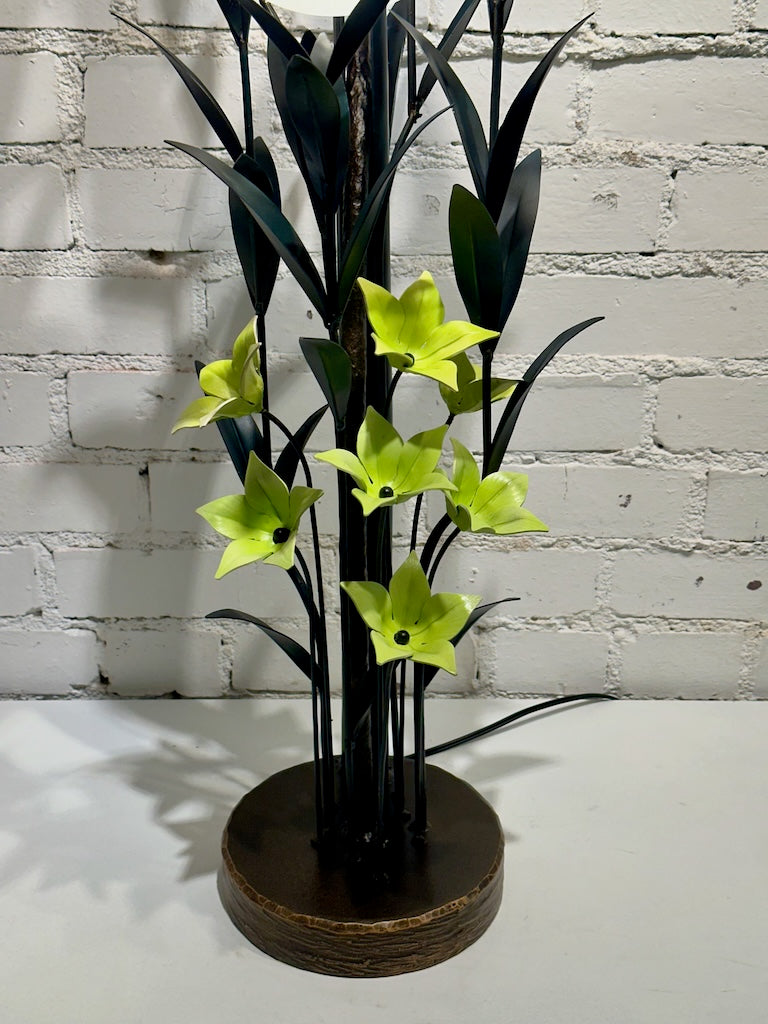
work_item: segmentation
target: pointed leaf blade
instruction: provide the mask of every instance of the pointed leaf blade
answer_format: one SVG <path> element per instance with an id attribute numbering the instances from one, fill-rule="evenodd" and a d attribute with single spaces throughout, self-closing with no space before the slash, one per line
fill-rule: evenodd
<path id="1" fill-rule="evenodd" d="M 227 22 L 236 44 L 240 45 L 247 42 L 250 25 L 250 16 L 241 6 L 236 0 L 217 0 L 219 6 Z"/>
<path id="2" fill-rule="evenodd" d="M 536 150 L 522 161 L 512 174 L 499 223 L 499 229 L 504 265 L 502 299 L 498 330 L 502 331 L 513 308 L 521 287 L 529 254 L 539 206 L 541 171 L 541 150 Z"/>
<path id="3" fill-rule="evenodd" d="M 205 618 L 214 619 L 226 619 L 246 622 L 256 626 L 275 643 L 291 660 L 306 677 L 311 680 L 313 675 L 311 657 L 308 651 L 294 639 L 275 629 L 263 620 L 238 610 L 226 608 L 209 613 Z"/>
<path id="4" fill-rule="evenodd" d="M 347 17 L 337 39 L 327 70 L 327 77 L 332 84 L 341 76 L 348 65 L 382 13 L 386 10 L 388 0 L 360 0 Z"/>
<path id="5" fill-rule="evenodd" d="M 459 185 L 454 185 L 449 210 L 449 231 L 454 270 L 458 288 L 464 302 L 469 321 L 490 330 L 497 330 L 502 294 L 502 250 L 496 228 L 485 207 L 471 192 Z"/>
<path id="6" fill-rule="evenodd" d="M 275 43 L 288 60 L 295 55 L 306 55 L 306 53 L 284 25 L 269 13 L 266 8 L 256 3 L 252 0 L 236 0 L 240 5 L 259 25 L 271 41 Z"/>
<path id="7" fill-rule="evenodd" d="M 398 0 L 393 6 L 387 20 L 388 71 L 390 127 L 393 119 L 398 77 L 404 48 L 406 34 L 401 22 L 391 15 L 394 13 L 404 17 L 407 9 L 405 0 Z"/>
<path id="8" fill-rule="evenodd" d="M 302 337 L 298 341 L 308 365 L 315 377 L 329 404 L 338 430 L 343 428 L 352 385 L 352 364 L 349 356 L 342 346 L 327 339 Z"/>
<path id="9" fill-rule="evenodd" d="M 465 0 L 446 30 L 437 48 L 447 60 L 450 56 L 463 36 L 481 0 Z M 418 88 L 416 100 L 417 106 L 421 107 L 431 92 L 437 80 L 431 67 L 427 67 L 424 72 Z"/>
<path id="10" fill-rule="evenodd" d="M 229 194 L 230 216 L 234 241 L 243 272 L 244 279 L 255 311 L 263 314 L 267 310 L 278 271 L 280 257 L 265 234 L 258 226 L 240 199 L 230 189 Z M 254 158 L 242 153 L 235 163 L 234 170 L 241 174 L 270 198 L 279 210 L 280 204 L 280 192 L 274 163 L 266 146 L 260 138 L 254 141 Z"/>
<path id="11" fill-rule="evenodd" d="M 295 478 L 296 471 L 305 447 L 313 432 L 329 406 L 325 405 L 309 416 L 293 435 L 293 439 L 288 439 L 284 448 L 275 465 L 275 472 L 290 490 Z"/>

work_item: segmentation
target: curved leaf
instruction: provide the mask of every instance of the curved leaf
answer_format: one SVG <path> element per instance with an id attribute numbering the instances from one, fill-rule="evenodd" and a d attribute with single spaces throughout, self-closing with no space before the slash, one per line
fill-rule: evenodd
<path id="1" fill-rule="evenodd" d="M 539 203 L 541 172 L 541 150 L 536 150 L 522 161 L 512 174 L 499 223 L 499 231 L 504 268 L 503 275 L 503 289 L 498 330 L 502 330 L 511 312 L 520 290 L 529 254 Z"/>
<path id="2" fill-rule="evenodd" d="M 495 433 L 486 472 L 490 474 L 499 470 L 527 394 L 538 376 L 560 350 L 567 343 L 584 330 L 596 323 L 602 321 L 605 317 L 599 316 L 580 323 L 563 332 L 552 341 L 533 362 L 526 371 L 521 381 L 508 401 Z"/>
<path id="3" fill-rule="evenodd" d="M 235 41 L 238 46 L 247 42 L 250 25 L 250 17 L 236 0 L 217 0 L 219 6 L 226 20 Z"/>
<path id="4" fill-rule="evenodd" d="M 306 56 L 306 53 L 284 25 L 267 11 L 265 7 L 259 5 L 252 0 L 237 0 L 241 7 L 258 23 L 270 40 L 274 42 L 288 60 L 295 55 Z"/>
<path id="5" fill-rule="evenodd" d="M 275 629 L 263 620 L 238 610 L 226 608 L 209 613 L 205 618 L 214 619 L 227 619 L 246 622 L 256 626 L 277 644 L 307 678 L 312 679 L 312 659 L 308 651 L 294 639 Z"/>
<path id="6" fill-rule="evenodd" d="M 390 12 L 387 19 L 388 76 L 389 86 L 389 98 L 390 128 L 394 112 L 397 82 L 405 41 L 406 34 L 401 22 L 391 14 L 405 15 L 406 11 L 406 5 L 405 0 L 397 0 Z"/>
<path id="7" fill-rule="evenodd" d="M 259 189 L 240 174 L 204 150 L 171 140 L 169 144 L 195 158 L 210 170 L 234 191 L 254 218 L 321 316 L 327 326 L 327 299 L 322 281 L 315 266 L 295 230 L 276 205 Z"/>
<path id="8" fill-rule="evenodd" d="M 275 282 L 279 265 L 279 255 L 239 198 L 230 189 L 229 203 L 233 237 L 245 280 L 255 311 L 259 313 L 266 312 Z M 275 166 L 269 151 L 261 138 L 254 140 L 254 156 L 250 157 L 244 153 L 235 161 L 234 170 L 241 174 L 269 197 L 278 209 L 280 208 L 280 191 Z"/>
<path id="9" fill-rule="evenodd" d="M 487 175 L 487 206 L 494 220 L 498 220 L 511 176 L 516 164 L 523 138 L 533 106 L 543 82 L 557 57 L 570 39 L 592 15 L 590 14 L 565 33 L 544 57 L 530 76 L 511 105 L 499 129 L 490 157 Z"/>
<path id="10" fill-rule="evenodd" d="M 149 39 L 162 53 L 175 69 L 213 130 L 233 160 L 237 159 L 243 150 L 235 130 L 221 107 L 215 98 L 197 76 L 177 57 L 147 31 L 118 14 L 114 16 Z"/>
<path id="11" fill-rule="evenodd" d="M 360 0 L 347 17 L 336 41 L 327 70 L 327 77 L 332 84 L 341 76 L 348 65 L 382 13 L 386 10 L 388 0 Z"/>
<path id="12" fill-rule="evenodd" d="M 276 105 L 280 116 L 284 134 L 293 154 L 302 177 L 306 182 L 308 175 L 302 143 L 291 116 L 286 91 L 286 80 L 288 64 L 288 60 L 277 45 L 270 40 L 267 47 L 267 60 L 271 86 Z"/>
<path id="13" fill-rule="evenodd" d="M 293 483 L 298 465 L 300 461 L 300 456 L 313 432 L 329 406 L 325 405 L 309 416 L 294 434 L 287 440 L 284 448 L 275 465 L 275 472 L 284 482 L 290 490 Z"/>
<path id="14" fill-rule="evenodd" d="M 438 45 L 438 49 L 447 60 L 450 56 L 466 30 L 481 0 L 466 0 L 459 9 L 446 30 L 441 41 Z M 419 108 L 423 105 L 435 85 L 436 79 L 435 74 L 431 67 L 426 67 L 417 91 L 416 102 Z"/>
<path id="15" fill-rule="evenodd" d="M 452 192 L 449 211 L 449 231 L 454 270 L 457 284 L 466 308 L 468 319 L 473 323 L 491 330 L 497 330 L 502 294 L 502 249 L 495 225 L 483 204 L 470 192 L 461 185 L 455 185 Z"/>
<path id="16" fill-rule="evenodd" d="M 460 641 L 475 624 L 481 618 L 495 607 L 501 604 L 521 600 L 517 597 L 510 597 L 501 599 L 482 605 L 475 607 L 471 612 L 463 628 L 450 640 L 454 647 L 457 646 Z M 425 666 L 424 673 L 424 686 L 428 686 L 436 674 L 438 669 L 432 666 Z"/>
<path id="17" fill-rule="evenodd" d="M 352 383 L 352 367 L 350 357 L 342 346 L 328 339 L 301 337 L 299 343 L 308 365 L 314 375 L 330 406 L 338 430 L 343 429 Z"/>
<path id="18" fill-rule="evenodd" d="M 481 122 L 477 110 L 461 82 L 443 54 L 427 40 L 425 36 L 411 24 L 395 15 L 401 22 L 406 30 L 420 45 L 436 77 L 440 83 L 453 109 L 459 132 L 476 189 L 481 200 L 484 198 L 488 171 L 488 148 Z"/>

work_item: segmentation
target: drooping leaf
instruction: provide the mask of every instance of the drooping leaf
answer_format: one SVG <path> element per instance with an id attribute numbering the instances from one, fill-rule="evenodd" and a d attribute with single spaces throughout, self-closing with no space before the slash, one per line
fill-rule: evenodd
<path id="1" fill-rule="evenodd" d="M 230 189 L 229 194 L 230 213 L 233 235 L 244 278 L 256 313 L 265 313 L 269 304 L 279 265 L 279 255 L 240 199 Z M 235 161 L 234 170 L 241 174 L 269 197 L 278 209 L 280 208 L 280 191 L 275 166 L 269 151 L 261 138 L 254 140 L 254 157 L 243 154 Z"/>
<path id="2" fill-rule="evenodd" d="M 217 0 L 219 6 L 227 22 L 236 44 L 240 45 L 247 42 L 250 25 L 250 16 L 236 0 Z"/>
<path id="3" fill-rule="evenodd" d="M 240 481 L 244 483 L 250 452 L 253 451 L 263 460 L 265 456 L 263 437 L 251 415 L 232 419 L 222 419 L 215 422 Z M 195 361 L 195 369 L 199 376 L 205 364 L 199 361 Z"/>
<path id="4" fill-rule="evenodd" d="M 451 248 L 456 281 L 470 321 L 491 330 L 497 330 L 502 296 L 502 249 L 495 225 L 483 204 L 471 192 L 459 185 L 455 185 L 452 192 L 449 211 L 449 228 Z"/>
<path id="5" fill-rule="evenodd" d="M 529 391 L 538 376 L 565 344 L 587 328 L 605 318 L 601 316 L 589 319 L 574 326 L 562 333 L 549 344 L 527 369 L 520 383 L 508 401 L 500 420 L 494 436 L 487 468 L 488 473 L 498 471 L 508 447 L 522 407 Z"/>
<path id="6" fill-rule="evenodd" d="M 448 59 L 465 32 L 481 0 L 465 0 L 459 9 L 446 30 L 440 43 L 438 49 L 444 57 Z M 416 103 L 420 108 L 428 97 L 436 82 L 435 74 L 431 67 L 426 67 L 417 91 Z M 394 10 L 399 6 L 395 5 Z"/>
<path id="7" fill-rule="evenodd" d="M 178 142 L 168 141 L 171 145 L 198 160 L 234 191 L 255 219 L 273 246 L 282 258 L 313 305 L 321 315 L 324 325 L 328 323 L 327 299 L 322 281 L 306 249 L 290 223 L 274 203 L 259 189 L 240 174 L 204 150 Z"/>
<path id="8" fill-rule="evenodd" d="M 592 15 L 588 15 L 565 33 L 543 58 L 522 88 L 510 107 L 501 125 L 492 150 L 488 167 L 486 200 L 490 214 L 497 220 L 503 204 L 510 178 L 515 167 L 524 135 L 533 106 L 542 85 L 555 60 L 569 40 Z"/>
<path id="9" fill-rule="evenodd" d="M 312 660 L 308 651 L 294 639 L 275 629 L 263 620 L 238 610 L 226 608 L 209 613 L 205 618 L 216 619 L 227 619 L 246 622 L 256 626 L 277 644 L 303 674 L 308 678 L 312 679 Z"/>
<path id="10" fill-rule="evenodd" d="M 499 224 L 500 242 L 504 264 L 501 312 L 498 329 L 502 330 L 513 308 L 521 287 L 530 249 L 539 203 L 541 172 L 541 150 L 536 150 L 521 162 L 511 177 Z"/>
<path id="11" fill-rule="evenodd" d="M 275 472 L 285 483 L 288 488 L 292 487 L 298 465 L 300 461 L 300 456 L 313 432 L 329 406 L 325 405 L 310 415 L 293 435 L 293 440 L 287 440 L 284 448 L 275 465 Z"/>
<path id="12" fill-rule="evenodd" d="M 521 600 L 517 597 L 505 598 L 475 607 L 471 612 L 466 622 L 462 628 L 451 640 L 454 647 L 457 646 L 460 641 L 475 624 L 481 618 L 499 604 Z M 424 666 L 424 684 L 426 688 L 437 673 L 438 669 L 432 666 Z"/>
<path id="13" fill-rule="evenodd" d="M 405 0 L 397 0 L 388 15 L 387 24 L 388 66 L 389 96 L 390 127 L 393 119 L 398 76 L 404 47 L 406 34 L 401 21 L 392 16 L 393 12 L 403 17 L 406 13 L 406 5 Z"/>
<path id="14" fill-rule="evenodd" d="M 118 14 L 114 16 L 150 40 L 169 61 L 178 74 L 211 127 L 233 160 L 237 159 L 243 150 L 235 130 L 218 102 L 198 77 L 174 54 L 161 44 L 158 40 L 142 27 L 134 24 Z"/>
<path id="15" fill-rule="evenodd" d="M 241 7 L 258 23 L 270 40 L 274 42 L 288 60 L 295 55 L 302 55 L 306 57 L 306 53 L 284 25 L 277 19 L 271 15 L 267 9 L 251 0 L 237 0 Z"/>
<path id="16" fill-rule="evenodd" d="M 371 188 L 356 220 L 342 258 L 342 269 L 339 282 L 339 312 L 343 312 L 362 265 L 371 236 L 388 200 L 395 172 L 403 157 L 422 132 L 437 118 L 446 112 L 449 108 L 445 108 L 423 122 L 403 143 L 393 154 L 389 162 Z"/>
<path id="17" fill-rule="evenodd" d="M 347 17 L 336 41 L 332 55 L 328 65 L 327 74 L 329 81 L 333 83 L 341 76 L 348 65 L 382 13 L 386 10 L 388 0 L 360 0 Z"/>
<path id="18" fill-rule="evenodd" d="M 450 66 L 446 57 L 417 29 L 406 21 L 399 18 L 405 29 L 420 45 L 436 77 L 440 83 L 454 111 L 457 125 L 478 196 L 484 200 L 488 170 L 488 148 L 481 122 L 476 108 L 457 75 Z"/>
<path id="19" fill-rule="evenodd" d="M 342 346 L 326 338 L 316 338 L 300 337 L 299 343 L 308 365 L 315 377 L 329 404 L 338 430 L 343 429 L 352 383 L 352 367 L 350 357 Z"/>

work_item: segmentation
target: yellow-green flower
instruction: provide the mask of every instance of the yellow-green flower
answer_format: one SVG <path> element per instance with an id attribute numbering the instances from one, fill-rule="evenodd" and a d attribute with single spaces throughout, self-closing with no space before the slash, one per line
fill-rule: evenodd
<path id="1" fill-rule="evenodd" d="M 370 406 L 357 436 L 356 445 L 357 455 L 343 449 L 333 449 L 316 455 L 317 459 L 327 462 L 353 477 L 358 486 L 351 491 L 361 504 L 366 517 L 377 508 L 406 501 L 413 496 L 428 490 L 452 491 L 454 486 L 444 473 L 436 470 L 447 425 L 419 433 L 405 442 L 391 424 Z"/>
<path id="2" fill-rule="evenodd" d="M 521 505 L 527 496 L 528 478 L 525 473 L 495 472 L 481 479 L 480 471 L 473 457 L 464 445 L 451 438 L 454 452 L 453 482 L 456 488 L 454 492 L 446 495 L 447 512 L 453 522 L 463 531 L 507 535 L 529 532 L 547 532 L 547 526 Z"/>
<path id="3" fill-rule="evenodd" d="M 193 401 L 174 424 L 172 432 L 188 427 L 202 427 L 221 419 L 238 417 L 261 411 L 263 398 L 263 380 L 260 372 L 260 358 L 254 318 L 244 329 L 235 341 L 231 359 L 214 361 L 203 368 L 199 376 L 199 383 L 206 396 Z"/>
<path id="4" fill-rule="evenodd" d="M 431 274 L 424 272 L 398 299 L 382 287 L 362 278 L 357 279 L 365 300 L 368 318 L 372 327 L 376 354 L 385 356 L 395 369 L 426 376 L 437 380 L 453 390 L 457 389 L 457 368 L 452 357 L 476 344 L 498 337 L 498 332 L 489 331 L 464 321 L 444 321 L 445 309 Z"/>
<path id="5" fill-rule="evenodd" d="M 222 557 L 215 576 L 218 579 L 237 568 L 256 561 L 262 561 L 287 569 L 293 566 L 297 530 L 302 514 L 323 494 L 322 490 L 300 486 L 293 487 L 290 491 L 280 477 L 251 452 L 249 458 L 244 485 L 244 494 L 226 496 L 210 502 L 196 510 L 216 531 L 231 540 Z"/>
<path id="6" fill-rule="evenodd" d="M 370 630 L 378 665 L 401 659 L 410 659 L 456 674 L 455 648 L 451 642 L 465 625 L 470 614 L 480 600 L 478 596 L 447 593 L 432 594 L 426 577 L 415 552 L 411 552 L 407 559 L 393 575 L 388 590 L 380 584 L 369 582 L 345 582 L 341 584 Z"/>
<path id="7" fill-rule="evenodd" d="M 465 352 L 451 358 L 457 368 L 457 389 L 453 390 L 442 383 L 439 388 L 441 396 L 451 414 L 456 415 L 479 411 L 482 407 L 482 365 L 471 363 Z M 491 377 L 491 401 L 494 402 L 509 397 L 520 381 Z"/>

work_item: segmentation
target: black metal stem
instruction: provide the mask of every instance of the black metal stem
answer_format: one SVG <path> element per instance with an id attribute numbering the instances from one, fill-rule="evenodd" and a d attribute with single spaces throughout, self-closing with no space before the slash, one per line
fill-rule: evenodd
<path id="1" fill-rule="evenodd" d="M 254 134 L 249 62 L 248 57 L 248 42 L 246 37 L 238 40 L 244 116 L 245 148 L 247 155 L 252 157 L 254 153 Z"/>
<path id="2" fill-rule="evenodd" d="M 414 818 L 412 826 L 415 838 L 423 841 L 427 828 L 426 775 L 425 757 L 426 755 L 425 742 L 424 708 L 425 682 L 423 666 L 414 664 L 414 686 L 413 701 L 415 745 L 414 792 Z"/>
<path id="3" fill-rule="evenodd" d="M 492 41 L 492 70 L 490 104 L 490 120 L 489 145 L 492 149 L 498 134 L 500 110 L 500 104 L 503 46 L 502 0 L 490 0 L 489 6 L 490 26 Z"/>
<path id="4" fill-rule="evenodd" d="M 391 407 L 395 389 L 402 375 L 402 371 L 398 369 L 392 377 L 388 387 L 385 399 L 384 407 L 382 411 L 383 417 L 389 419 L 390 417 Z"/>
<path id="5" fill-rule="evenodd" d="M 406 46 L 407 62 L 407 85 L 408 111 L 409 115 L 415 110 L 417 90 L 416 77 L 416 44 L 414 38 L 408 33 Z M 410 24 L 415 25 L 416 15 L 416 9 L 415 0 L 407 0 L 405 7 L 405 18 Z"/>
<path id="6" fill-rule="evenodd" d="M 446 513 L 433 528 L 424 546 L 421 557 L 421 561 L 422 569 L 426 572 L 429 567 L 430 563 L 441 537 L 452 521 Z"/>
<path id="7" fill-rule="evenodd" d="M 443 543 L 433 562 L 429 573 L 428 580 L 430 587 L 432 586 L 437 570 L 442 559 L 453 542 L 461 531 L 457 526 L 448 536 Z"/>
<path id="8" fill-rule="evenodd" d="M 414 551 L 417 545 L 418 527 L 424 492 L 420 492 L 417 497 L 414 508 L 410 545 L 410 551 Z"/>
<path id="9" fill-rule="evenodd" d="M 486 346 L 482 348 L 482 412 L 483 434 L 483 476 L 486 475 L 492 448 L 492 406 L 491 395 L 492 389 L 491 385 L 492 375 L 493 349 Z"/>

